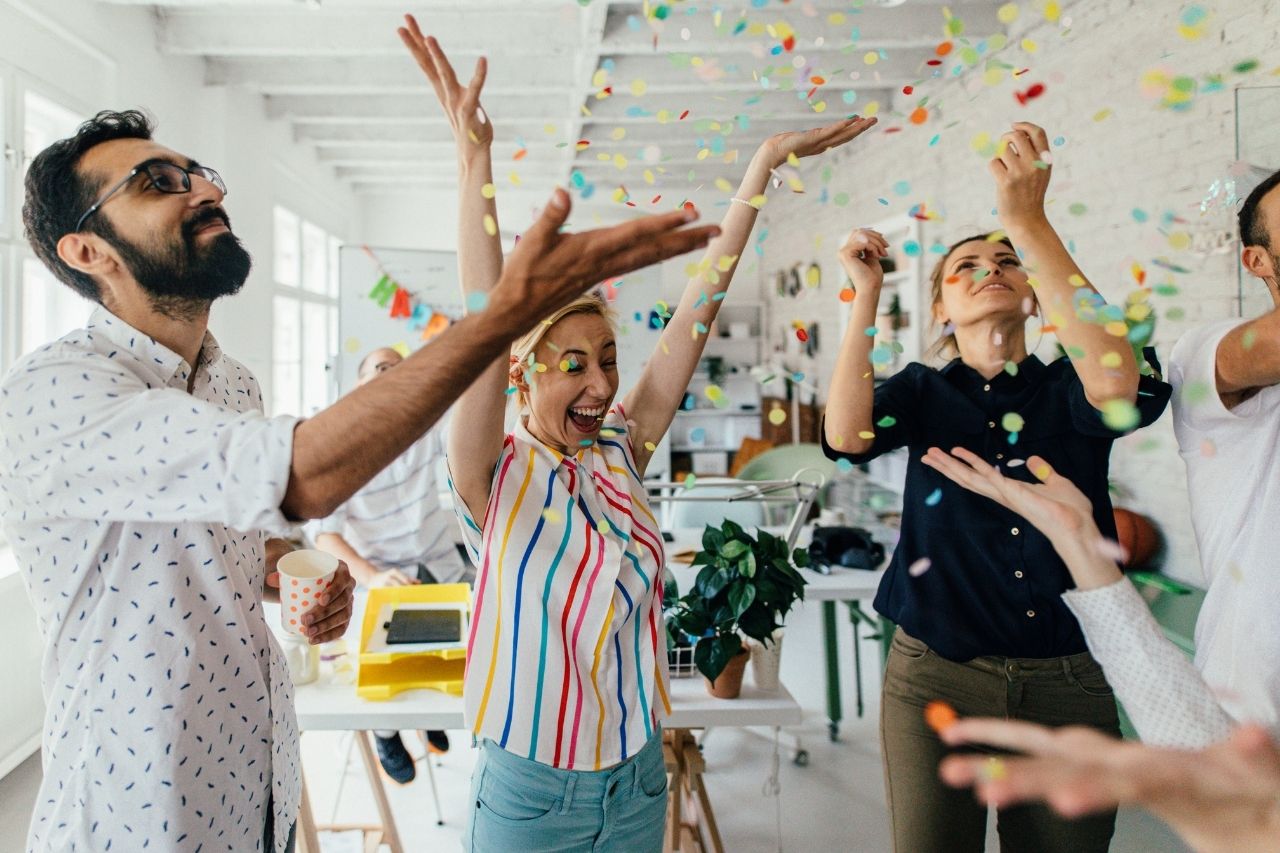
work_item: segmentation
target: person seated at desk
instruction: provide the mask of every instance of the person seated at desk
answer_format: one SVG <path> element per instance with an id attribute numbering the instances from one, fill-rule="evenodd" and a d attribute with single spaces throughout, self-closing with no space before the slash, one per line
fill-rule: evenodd
<path id="1" fill-rule="evenodd" d="M 453 541 L 454 519 L 440 504 L 438 478 L 444 456 L 441 421 L 328 517 L 315 523 L 313 534 L 317 547 L 345 561 L 357 583 L 363 587 L 398 586 L 426 583 L 473 583 L 475 572 Z M 377 752 L 383 769 L 393 781 L 404 785 L 416 778 L 414 762 L 397 731 L 374 731 Z M 386 346 L 369 353 L 358 366 L 357 387 L 367 384 L 402 362 L 404 357 L 394 349 Z M 426 731 L 428 751 L 439 754 L 447 753 L 450 743 L 444 730 Z"/>

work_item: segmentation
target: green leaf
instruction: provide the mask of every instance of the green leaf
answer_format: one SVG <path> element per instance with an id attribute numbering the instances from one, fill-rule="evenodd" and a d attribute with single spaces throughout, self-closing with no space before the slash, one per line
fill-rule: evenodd
<path id="1" fill-rule="evenodd" d="M 757 572 L 757 564 L 755 555 L 752 551 L 748 550 L 743 555 L 738 564 L 738 570 L 741 575 L 748 578 L 754 578 Z"/>
<path id="2" fill-rule="evenodd" d="M 713 599 L 720 593 L 733 577 L 732 573 L 725 569 L 715 569 L 704 582 L 702 576 L 699 577 L 699 590 L 706 599 Z"/>
<path id="3" fill-rule="evenodd" d="M 795 549 L 793 552 L 793 560 L 796 566 L 802 567 L 807 567 L 811 565 L 811 559 L 808 550 L 804 549 Z"/>
<path id="4" fill-rule="evenodd" d="M 717 552 L 724 543 L 725 539 L 724 535 L 716 528 L 709 525 L 705 528 L 702 540 L 703 550 L 710 552 Z"/>
<path id="5" fill-rule="evenodd" d="M 728 595 L 729 601 L 735 618 L 740 617 L 756 599 L 756 589 L 753 585 L 743 584 L 736 584 L 730 588 Z"/>
<path id="6" fill-rule="evenodd" d="M 737 523 L 730 520 L 726 519 L 722 525 L 723 534 L 726 539 L 749 539 L 743 528 Z"/>
<path id="7" fill-rule="evenodd" d="M 736 634 L 724 634 L 700 640 L 695 648 L 694 655 L 695 664 L 701 673 L 713 682 L 722 674 L 730 659 L 741 650 L 741 641 Z"/>
<path id="8" fill-rule="evenodd" d="M 747 543 L 740 540 L 735 540 L 725 543 L 720 549 L 720 555 L 729 560 L 734 560 L 743 554 L 750 552 L 750 547 Z"/>
<path id="9" fill-rule="evenodd" d="M 770 609 L 762 606 L 750 607 L 743 613 L 738 622 L 739 630 L 746 636 L 761 642 L 770 636 L 778 626 Z"/>

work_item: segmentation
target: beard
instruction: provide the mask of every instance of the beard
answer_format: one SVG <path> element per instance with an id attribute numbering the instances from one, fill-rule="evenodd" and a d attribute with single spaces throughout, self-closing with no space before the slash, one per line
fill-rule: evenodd
<path id="1" fill-rule="evenodd" d="M 146 294 L 154 310 L 171 319 L 189 320 L 206 311 L 214 299 L 237 293 L 246 281 L 253 260 L 235 235 L 229 231 L 218 235 L 201 248 L 196 242 L 196 230 L 214 220 L 222 221 L 230 229 L 229 218 L 221 208 L 203 208 L 183 224 L 178 239 L 166 242 L 154 241 L 147 244 L 132 243 L 119 236 L 104 218 L 99 219 L 101 236 L 116 249 L 125 265 Z"/>

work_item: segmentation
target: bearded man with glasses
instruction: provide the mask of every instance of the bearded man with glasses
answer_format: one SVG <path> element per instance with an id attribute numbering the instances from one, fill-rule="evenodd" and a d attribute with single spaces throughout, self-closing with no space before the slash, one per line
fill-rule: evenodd
<path id="1" fill-rule="evenodd" d="M 327 516 L 425 433 L 467 386 L 533 325 L 598 282 L 703 246 L 718 229 L 684 227 L 695 215 L 683 210 L 577 235 L 559 232 L 570 212 L 568 195 L 558 189 L 503 268 L 484 309 L 463 319 L 390 372 L 309 419 L 265 416 L 256 378 L 222 350 L 207 329 L 211 304 L 240 290 L 252 265 L 223 206 L 227 187 L 217 172 L 155 142 L 147 116 L 132 111 L 101 113 L 36 156 L 26 176 L 24 222 L 33 250 L 60 280 L 99 305 L 86 326 L 25 356 L 0 383 L 0 510 L 44 635 L 43 685 L 46 701 L 42 782 L 26 844 L 29 851 L 174 850 L 289 851 L 301 794 L 297 731 L 287 667 L 262 615 L 262 600 L 277 595 L 274 563 L 289 547 L 282 537 L 300 520 Z M 314 644 L 342 636 L 350 619 L 353 582 L 344 564 L 322 603 L 305 617 L 303 632 Z"/>

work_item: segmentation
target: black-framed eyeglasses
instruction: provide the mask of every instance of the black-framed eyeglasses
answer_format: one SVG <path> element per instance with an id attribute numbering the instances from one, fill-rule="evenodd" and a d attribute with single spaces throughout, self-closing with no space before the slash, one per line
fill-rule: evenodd
<path id="1" fill-rule="evenodd" d="M 224 196 L 229 192 L 224 182 L 218 172 L 208 166 L 196 165 L 188 169 L 166 160 L 149 160 L 137 165 L 121 180 L 106 192 L 78 218 L 73 232 L 78 232 L 86 219 L 99 209 L 107 200 L 124 187 L 139 174 L 145 173 L 150 183 L 157 191 L 168 194 L 183 194 L 191 191 L 191 175 L 199 176 L 217 187 Z"/>

